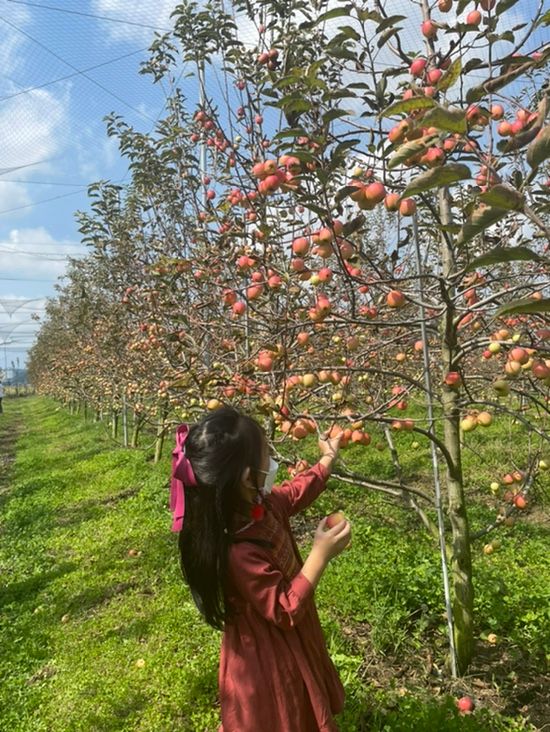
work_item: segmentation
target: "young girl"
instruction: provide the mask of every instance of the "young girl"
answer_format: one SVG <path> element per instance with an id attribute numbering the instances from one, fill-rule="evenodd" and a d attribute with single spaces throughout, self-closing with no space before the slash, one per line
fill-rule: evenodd
<path id="1" fill-rule="evenodd" d="M 222 723 L 217 732 L 333 732 L 339 730 L 332 716 L 343 710 L 344 690 L 327 650 L 314 601 L 314 591 L 329 561 L 344 550 L 352 538 L 347 520 L 325 531 L 325 518 L 318 524 L 311 553 L 303 563 L 290 528 L 289 517 L 308 507 L 323 491 L 339 446 L 339 439 L 319 439 L 320 461 L 291 481 L 272 487 L 278 464 L 270 457 L 269 444 L 262 428 L 255 420 L 227 406 L 206 415 L 198 424 L 178 427 L 171 488 L 172 530 L 178 531 L 182 572 L 198 608 L 207 623 L 223 631 L 219 676 L 219 687 Z"/>

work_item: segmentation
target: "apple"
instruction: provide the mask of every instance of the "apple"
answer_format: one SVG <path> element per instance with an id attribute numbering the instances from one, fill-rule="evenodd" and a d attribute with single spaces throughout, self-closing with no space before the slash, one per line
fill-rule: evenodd
<path id="1" fill-rule="evenodd" d="M 410 71 L 411 75 L 417 77 L 421 77 L 423 74 L 427 64 L 427 60 L 423 58 L 416 58 L 412 63 L 410 67 Z"/>
<path id="2" fill-rule="evenodd" d="M 392 290 L 387 294 L 386 301 L 389 307 L 394 308 L 398 308 L 402 307 L 405 303 L 405 298 L 404 294 L 400 291 L 396 290 Z"/>
<path id="3" fill-rule="evenodd" d="M 223 403 L 221 402 L 217 399 L 211 399 L 207 402 L 206 406 L 208 410 L 213 410 L 217 409 L 223 406 Z"/>
<path id="4" fill-rule="evenodd" d="M 386 195 L 386 191 L 384 185 L 380 182 L 376 181 L 368 185 L 365 190 L 364 195 L 365 199 L 370 202 L 376 204 L 380 202 L 384 199 Z"/>
<path id="5" fill-rule="evenodd" d="M 499 104 L 493 104 L 490 111 L 491 117 L 494 120 L 501 120 L 504 114 L 504 108 Z"/>
<path id="6" fill-rule="evenodd" d="M 400 198 L 399 194 L 395 193 L 387 194 L 384 200 L 384 205 L 388 211 L 397 211 L 399 208 Z"/>
<path id="7" fill-rule="evenodd" d="M 510 387 L 507 381 L 501 378 L 502 379 L 496 379 L 493 383 L 493 388 L 499 396 L 507 396 L 510 392 Z"/>
<path id="8" fill-rule="evenodd" d="M 412 216 L 416 211 L 416 201 L 412 198 L 406 198 L 401 201 L 399 207 L 399 211 L 402 216 Z"/>
<path id="9" fill-rule="evenodd" d="M 434 22 L 430 20 L 425 20 L 421 25 L 421 31 L 424 36 L 429 39 L 435 38 L 437 34 L 437 27 Z"/>
<path id="10" fill-rule="evenodd" d="M 498 638 L 496 634 L 494 633 L 489 633 L 487 636 L 487 642 L 492 645 L 494 645 L 498 642 Z"/>
<path id="11" fill-rule="evenodd" d="M 501 347 L 500 343 L 496 342 L 491 342 L 488 347 L 488 351 L 489 350 L 491 354 L 496 354 L 500 352 L 501 351 Z"/>
<path id="12" fill-rule="evenodd" d="M 514 504 L 517 509 L 522 510 L 527 506 L 527 502 L 524 496 L 520 494 L 519 494 L 514 497 L 513 502 Z"/>
<path id="13" fill-rule="evenodd" d="M 538 466 L 541 471 L 545 471 L 548 470 L 549 466 L 548 462 L 544 460 L 540 460 L 538 464 Z"/>
<path id="14" fill-rule="evenodd" d="M 246 305 L 247 304 L 242 301 L 238 301 L 233 304 L 232 308 L 233 312 L 237 315 L 243 315 L 246 310 Z"/>
<path id="15" fill-rule="evenodd" d="M 292 244 L 292 251 L 296 254 L 302 256 L 308 252 L 309 248 L 309 242 L 307 238 L 303 237 L 299 237 L 294 240 Z"/>
<path id="16" fill-rule="evenodd" d="M 317 378 L 315 374 L 311 373 L 306 373 L 302 378 L 302 383 L 304 387 L 309 388 L 315 386 L 317 382 Z"/>
<path id="17" fill-rule="evenodd" d="M 430 84 L 437 84 L 440 80 L 443 74 L 443 72 L 438 68 L 434 68 L 429 71 L 427 75 L 427 78 Z"/>
<path id="18" fill-rule="evenodd" d="M 526 349 L 519 347 L 515 347 L 509 352 L 508 357 L 510 361 L 515 361 L 523 365 L 527 363 L 529 359 L 529 354 Z"/>
<path id="19" fill-rule="evenodd" d="M 445 13 L 449 12 L 451 10 L 452 6 L 452 0 L 438 0 L 438 8 L 440 12 Z"/>
<path id="20" fill-rule="evenodd" d="M 483 552 L 485 555 L 489 555 L 493 553 L 494 551 L 494 547 L 490 542 L 483 547 Z"/>
<path id="21" fill-rule="evenodd" d="M 467 416 L 463 418 L 460 422 L 460 427 L 463 432 L 467 432 L 475 430 L 476 426 L 477 426 L 477 422 L 476 418 L 471 415 L 467 415 Z"/>
<path id="22" fill-rule="evenodd" d="M 330 529 L 344 521 L 346 521 L 346 516 L 340 511 L 330 514 L 326 519 L 326 528 Z"/>
<path id="23" fill-rule="evenodd" d="M 533 375 L 538 379 L 544 380 L 550 377 L 550 369 L 544 361 L 534 361 L 531 368 Z"/>
<path id="24" fill-rule="evenodd" d="M 478 413 L 476 420 L 478 424 L 484 427 L 490 426 L 492 422 L 492 416 L 489 412 L 483 411 Z"/>
<path id="25" fill-rule="evenodd" d="M 521 364 L 517 361 L 508 361 L 505 365 L 505 370 L 506 374 L 510 377 L 514 377 L 518 376 L 521 372 L 522 368 Z"/>
<path id="26" fill-rule="evenodd" d="M 466 24 L 477 27 L 480 24 L 482 17 L 481 13 L 477 10 L 473 10 L 467 15 L 466 20 Z"/>
<path id="27" fill-rule="evenodd" d="M 492 483 L 491 481 L 490 488 L 491 492 L 495 495 L 498 494 L 498 493 L 500 489 L 500 485 L 498 482 L 494 481 Z"/>
<path id="28" fill-rule="evenodd" d="M 462 384 L 462 379 L 460 373 L 454 371 L 450 371 L 445 375 L 444 383 L 451 388 L 457 388 Z"/>

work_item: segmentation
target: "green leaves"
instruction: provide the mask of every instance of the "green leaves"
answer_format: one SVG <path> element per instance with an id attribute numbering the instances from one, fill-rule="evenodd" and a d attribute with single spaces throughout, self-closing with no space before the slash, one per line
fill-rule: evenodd
<path id="1" fill-rule="evenodd" d="M 497 16 L 508 10 L 516 4 L 520 0 L 500 0 L 496 8 L 495 13 Z"/>
<path id="2" fill-rule="evenodd" d="M 351 5 L 347 5 L 342 7 L 336 8 L 324 13 L 317 18 L 314 25 L 319 25 L 327 21 L 340 17 L 349 17 L 350 15 Z"/>
<path id="3" fill-rule="evenodd" d="M 491 250 L 491 251 L 472 260 L 466 269 L 467 272 L 482 268 L 488 267 L 497 264 L 515 261 L 533 261 L 538 262 L 544 260 L 541 256 L 526 247 L 504 247 L 498 246 Z"/>
<path id="4" fill-rule="evenodd" d="M 512 301 L 498 308 L 495 314 L 495 318 L 504 315 L 519 314 L 523 313 L 527 314 L 532 313 L 543 313 L 550 312 L 550 299 L 544 299 L 538 300 L 530 298 L 526 298 L 521 300 Z"/>
<path id="5" fill-rule="evenodd" d="M 396 152 L 388 162 L 388 169 L 393 169 L 410 158 L 421 153 L 431 146 L 436 139 L 438 139 L 438 135 L 434 134 L 429 134 L 417 140 L 412 141 L 400 146 Z"/>
<path id="6" fill-rule="evenodd" d="M 488 94 L 496 92 L 506 86 L 531 68 L 535 63 L 531 58 L 528 62 L 515 65 L 509 70 L 497 77 L 489 79 L 481 85 L 472 88 L 467 92 L 466 99 L 468 103 L 473 103 L 478 101 Z"/>
<path id="7" fill-rule="evenodd" d="M 436 103 L 432 98 L 424 96 L 418 96 L 405 100 L 401 100 L 391 105 L 380 112 L 380 117 L 389 117 L 404 114 L 408 114 L 413 111 L 435 107 Z"/>
<path id="8" fill-rule="evenodd" d="M 528 146 L 526 155 L 527 161 L 532 168 L 535 169 L 550 156 L 550 126 L 546 126 L 540 131 L 535 139 Z"/>
<path id="9" fill-rule="evenodd" d="M 508 210 L 496 207 L 489 206 L 482 202 L 470 215 L 462 227 L 457 240 L 458 245 L 462 245 L 468 242 L 476 236 L 508 214 Z"/>
<path id="10" fill-rule="evenodd" d="M 463 179 L 471 178 L 471 172 L 467 165 L 451 163 L 446 165 L 427 170 L 411 181 L 404 191 L 403 196 L 409 196 L 424 192 L 433 188 L 451 185 Z"/>
<path id="11" fill-rule="evenodd" d="M 450 88 L 456 82 L 460 75 L 462 71 L 462 60 L 459 56 L 459 58 L 455 59 L 443 77 L 442 77 L 437 85 L 437 90 L 444 91 Z"/>
<path id="12" fill-rule="evenodd" d="M 524 206 L 524 198 L 518 191 L 509 185 L 503 184 L 498 184 L 479 196 L 480 200 L 491 206 L 508 210 L 522 210 Z"/>
<path id="13" fill-rule="evenodd" d="M 447 108 L 437 105 L 427 113 L 423 119 L 423 125 L 428 127 L 433 126 L 441 130 L 453 133 L 465 134 L 467 132 L 466 111 L 461 109 Z"/>

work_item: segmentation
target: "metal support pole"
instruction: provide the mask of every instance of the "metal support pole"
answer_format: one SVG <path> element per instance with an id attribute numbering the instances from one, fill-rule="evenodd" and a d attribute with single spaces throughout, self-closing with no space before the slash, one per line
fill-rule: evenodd
<path id="1" fill-rule="evenodd" d="M 446 554 L 444 518 L 441 497 L 441 489 L 439 467 L 436 445 L 430 440 L 435 493 L 435 505 L 437 517 L 441 561 L 447 620 L 451 666 L 451 671 L 454 678 L 458 677 L 454 632 L 454 624 Z M 428 418 L 428 433 L 435 435 L 435 424 L 433 408 L 428 339 L 426 324 L 426 315 L 424 303 L 424 291 L 422 273 L 422 264 L 418 231 L 417 214 L 413 218 L 413 227 L 419 292 L 421 315 L 421 331 L 423 347 L 424 379 L 426 390 L 426 395 Z"/>

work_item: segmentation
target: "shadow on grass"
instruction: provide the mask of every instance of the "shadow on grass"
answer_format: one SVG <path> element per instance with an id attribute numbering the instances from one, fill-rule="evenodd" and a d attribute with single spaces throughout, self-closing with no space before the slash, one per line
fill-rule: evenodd
<path id="1" fill-rule="evenodd" d="M 77 569 L 76 563 L 66 562 L 57 565 L 56 568 L 48 572 L 40 572 L 25 580 L 5 585 L 0 596 L 0 607 L 6 607 L 17 603 L 16 611 L 18 614 L 28 606 L 34 606 L 37 596 L 46 589 L 51 582 Z"/>

